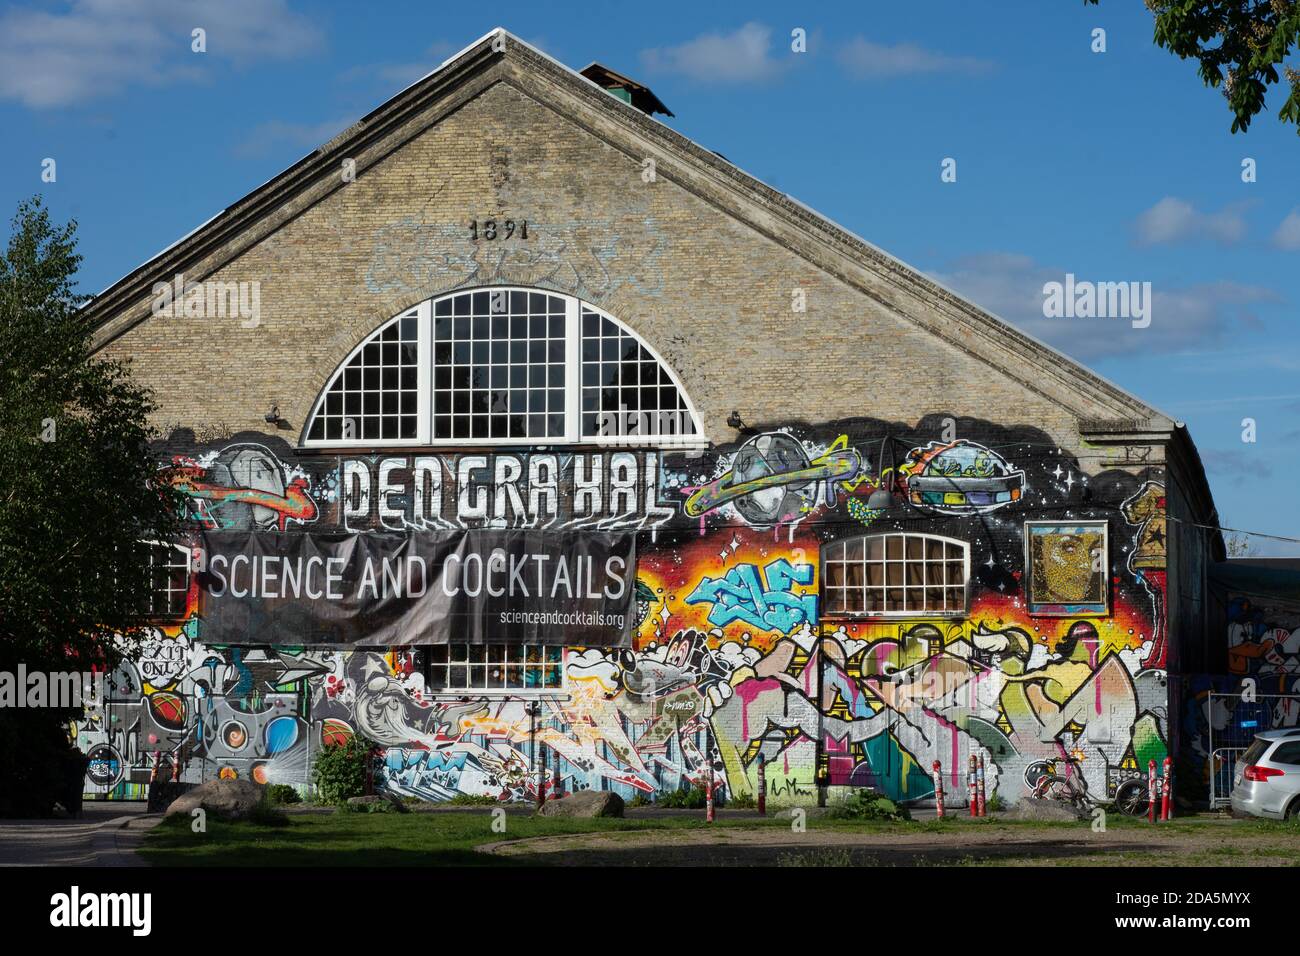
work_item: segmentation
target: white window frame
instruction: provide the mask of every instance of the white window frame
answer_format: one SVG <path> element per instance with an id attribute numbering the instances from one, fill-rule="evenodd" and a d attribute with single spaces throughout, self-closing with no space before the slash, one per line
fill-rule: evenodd
<path id="1" fill-rule="evenodd" d="M 522 687 L 518 688 L 464 687 L 444 687 L 438 688 L 425 684 L 425 697 L 433 699 L 489 698 L 494 699 L 508 698 L 521 699 L 570 699 L 570 690 L 568 682 L 568 666 L 570 646 L 557 644 L 524 644 L 519 646 L 525 648 L 536 646 L 561 648 L 559 665 L 560 681 L 559 687 Z M 446 667 L 450 676 L 450 669 L 460 663 L 449 661 L 445 664 L 425 663 L 420 671 L 427 679 L 430 667 Z M 470 646 L 468 642 L 452 641 L 442 645 L 431 645 L 420 649 L 426 653 L 436 646 L 450 647 L 458 644 Z M 464 667 L 486 667 L 491 665 L 465 662 Z M 486 647 L 492 645 L 476 645 Z M 521 667 L 530 666 L 525 663 Z"/>
<path id="2" fill-rule="evenodd" d="M 184 544 L 159 540 L 140 540 L 139 544 L 146 546 L 150 557 L 150 609 L 142 616 L 149 621 L 175 621 L 184 620 L 189 590 L 192 584 L 195 568 L 192 548 Z M 176 592 L 170 586 L 161 592 L 155 590 L 152 585 L 153 570 L 163 567 L 154 563 L 153 555 L 163 548 L 167 548 L 180 552 L 184 557 L 183 563 L 186 569 L 186 585 L 183 591 Z M 154 609 L 155 597 L 160 594 L 170 595 L 174 593 L 182 594 L 180 611 L 175 614 L 170 613 L 170 607 L 166 613 L 157 613 Z M 169 569 L 180 567 L 182 562 L 164 565 Z"/>
<path id="3" fill-rule="evenodd" d="M 459 289 L 430 298 L 394 316 L 367 333 L 337 366 L 314 401 L 298 442 L 301 448 L 436 447 L 524 447 L 543 448 L 562 445 L 589 445 L 595 447 L 702 449 L 709 446 L 698 411 L 678 375 L 662 355 L 629 326 L 601 308 L 570 295 L 543 288 L 512 285 L 495 285 Z M 535 437 L 433 438 L 433 304 L 444 299 L 479 292 L 522 292 L 556 297 L 565 301 L 565 434 L 561 437 L 549 436 Z M 628 333 L 664 370 L 675 388 L 694 427 L 695 434 L 582 436 L 582 312 L 585 307 Z M 358 438 L 348 439 L 311 439 L 307 437 L 324 407 L 331 390 L 348 365 L 382 329 L 394 321 L 413 317 L 417 319 L 418 365 L 416 438 L 394 439 Z"/>
<path id="4" fill-rule="evenodd" d="M 862 540 L 864 548 L 863 568 L 868 564 L 866 557 L 866 543 L 875 538 L 886 542 L 889 537 L 904 538 L 904 552 L 906 548 L 906 538 L 916 538 L 925 541 L 935 541 L 960 547 L 962 554 L 962 609 L 929 610 L 823 611 L 823 615 L 829 618 L 864 619 L 962 619 L 969 615 L 970 608 L 971 550 L 969 542 L 954 538 L 921 532 L 897 532 L 866 534 L 827 543 L 819 553 L 819 593 L 823 609 L 827 606 L 826 595 L 825 568 L 828 562 L 825 556 L 826 550 L 832 547 L 846 547 L 849 542 Z M 842 563 L 847 567 L 849 563 L 847 559 L 834 563 Z M 929 563 L 929 559 L 922 558 L 922 565 Z M 906 567 L 907 561 L 905 553 L 902 564 Z M 897 587 L 905 588 L 909 586 L 905 583 Z M 950 589 L 951 585 L 945 585 L 944 590 Z M 887 556 L 884 562 L 886 566 L 889 560 Z M 886 582 L 885 591 L 890 588 Z M 948 563 L 946 557 L 942 563 Z"/>

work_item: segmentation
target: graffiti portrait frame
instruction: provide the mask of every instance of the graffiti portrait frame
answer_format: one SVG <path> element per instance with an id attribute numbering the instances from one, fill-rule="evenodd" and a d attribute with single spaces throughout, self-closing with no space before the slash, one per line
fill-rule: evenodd
<path id="1" fill-rule="evenodd" d="M 1030 615 L 1048 617 L 1108 616 L 1110 610 L 1109 563 L 1109 523 L 1105 521 L 1080 521 L 1070 522 L 1029 520 L 1024 523 L 1024 585 L 1026 605 Z M 1059 539 L 1097 532 L 1101 534 L 1101 553 L 1100 570 L 1093 570 L 1089 561 L 1089 581 L 1086 589 L 1087 595 L 1096 599 L 1071 602 L 1052 600 L 1041 592 L 1046 585 L 1035 572 L 1034 552 L 1035 542 L 1044 543 L 1053 538 Z"/>

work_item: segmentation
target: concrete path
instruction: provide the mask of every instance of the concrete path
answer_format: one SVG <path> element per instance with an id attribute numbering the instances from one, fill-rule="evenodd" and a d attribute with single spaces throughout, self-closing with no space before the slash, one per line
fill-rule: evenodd
<path id="1" fill-rule="evenodd" d="M 80 819 L 0 820 L 0 866 L 145 866 L 135 851 L 147 831 L 161 820 L 161 814 L 148 814 L 144 802 L 103 802 L 86 803 Z"/>

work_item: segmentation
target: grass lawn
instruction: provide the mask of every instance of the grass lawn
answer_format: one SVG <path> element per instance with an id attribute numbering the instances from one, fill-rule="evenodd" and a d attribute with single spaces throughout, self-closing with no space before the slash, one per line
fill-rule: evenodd
<path id="1" fill-rule="evenodd" d="M 593 832 L 659 829 L 688 829 L 708 826 L 701 812 L 663 819 L 574 819 L 542 818 L 513 813 L 505 816 L 505 833 L 493 832 L 490 808 L 457 812 L 395 814 L 343 812 L 291 815 L 288 827 L 265 826 L 246 822 L 226 823 L 209 817 L 206 833 L 191 833 L 188 819 L 164 823 L 153 829 L 138 853 L 154 866 L 320 866 L 520 865 L 518 861 L 475 852 L 473 847 L 498 841 Z M 790 826 L 787 819 L 718 822 L 712 826 Z"/>
<path id="2" fill-rule="evenodd" d="M 491 808 L 449 812 L 398 814 L 345 812 L 291 815 L 288 826 L 222 822 L 209 817 L 207 833 L 191 833 L 188 819 L 162 824 L 151 831 L 139 854 L 155 866 L 420 866 L 429 865 L 520 866 L 538 860 L 478 853 L 473 847 L 500 841 L 581 834 L 612 835 L 654 832 L 656 844 L 674 844 L 670 831 L 726 831 L 770 829 L 790 834 L 790 817 L 784 812 L 766 818 L 721 816 L 716 824 L 706 824 L 702 812 L 620 819 L 557 819 L 512 812 L 505 817 L 505 833 L 493 832 Z M 1111 815 L 1106 824 L 1111 839 L 1127 837 L 1132 846 L 1085 849 L 1095 835 L 1088 823 L 1040 823 L 987 818 L 893 822 L 807 818 L 808 831 L 821 835 L 821 847 L 795 848 L 780 859 L 798 865 L 860 865 L 872 859 L 872 848 L 859 846 L 853 853 L 825 845 L 831 833 L 843 833 L 846 844 L 873 840 L 878 844 L 923 842 L 955 848 L 970 843 L 971 857 L 949 857 L 935 862 L 1075 865 L 1169 863 L 1169 841 L 1177 841 L 1178 865 L 1229 865 L 1255 857 L 1300 859 L 1300 825 L 1259 820 L 1228 820 L 1210 817 L 1180 819 L 1152 827 L 1144 821 Z M 994 861 L 975 844 L 988 845 L 990 839 L 1044 844 L 1044 852 L 1020 858 L 1013 856 Z M 1076 845 L 1072 857 L 1049 849 L 1064 839 Z M 1145 835 L 1159 836 L 1166 847 L 1145 846 Z M 719 833 L 719 844 L 742 838 Z"/>

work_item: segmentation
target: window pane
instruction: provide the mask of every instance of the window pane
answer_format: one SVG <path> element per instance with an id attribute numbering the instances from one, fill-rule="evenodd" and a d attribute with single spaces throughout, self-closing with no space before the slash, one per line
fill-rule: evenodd
<path id="1" fill-rule="evenodd" d="M 677 413 L 687 405 L 667 373 L 630 332 L 584 306 L 581 319 L 582 400 L 584 409 L 597 413 L 583 418 L 583 437 L 601 437 L 601 424 L 609 420 L 599 413 L 617 416 L 614 434 L 626 436 L 658 436 L 696 433 L 691 416 Z"/>

